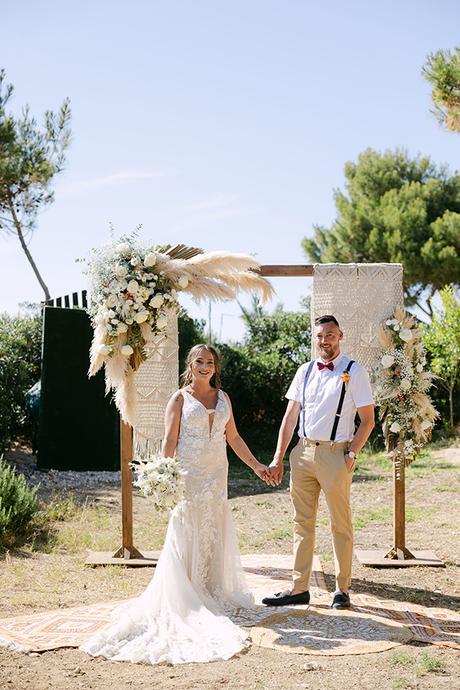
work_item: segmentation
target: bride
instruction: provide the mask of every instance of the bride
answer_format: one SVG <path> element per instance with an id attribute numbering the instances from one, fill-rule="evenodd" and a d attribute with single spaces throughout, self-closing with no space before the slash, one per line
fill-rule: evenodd
<path id="1" fill-rule="evenodd" d="M 248 645 L 247 634 L 226 616 L 238 608 L 253 606 L 253 598 L 245 583 L 232 516 L 227 501 L 227 470 L 226 441 L 240 458 L 265 482 L 268 478 L 268 468 L 257 461 L 237 431 L 228 395 L 220 389 L 220 366 L 218 353 L 211 345 L 199 344 L 188 352 L 182 388 L 173 395 L 167 406 L 165 416 L 165 435 L 161 453 L 166 457 L 176 455 L 185 474 L 185 495 L 173 512 L 169 522 L 164 546 L 152 580 L 144 592 L 136 599 L 116 609 L 110 626 L 87 640 L 80 649 L 94 656 L 102 656 L 110 659 L 153 664 L 164 662 L 175 664 L 228 659 Z"/>

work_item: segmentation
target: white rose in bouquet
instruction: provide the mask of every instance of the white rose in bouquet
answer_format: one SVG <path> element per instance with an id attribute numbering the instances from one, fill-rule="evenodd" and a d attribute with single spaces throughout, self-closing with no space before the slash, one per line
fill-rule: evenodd
<path id="1" fill-rule="evenodd" d="M 120 278 L 124 278 L 128 273 L 128 269 L 124 266 L 120 264 L 117 264 L 114 268 L 114 275 Z"/>
<path id="2" fill-rule="evenodd" d="M 402 328 L 400 331 L 399 336 L 404 342 L 409 342 L 412 338 L 412 332 L 411 330 L 406 328 Z"/>
<path id="3" fill-rule="evenodd" d="M 122 322 L 120 322 L 117 327 L 117 331 L 119 334 L 126 333 L 128 330 L 128 326 L 126 323 Z"/>
<path id="4" fill-rule="evenodd" d="M 127 287 L 127 291 L 131 294 L 136 294 L 139 288 L 139 285 L 137 281 L 133 279 L 129 281 Z"/>
<path id="5" fill-rule="evenodd" d="M 409 380 L 407 379 L 402 379 L 400 385 L 401 389 L 407 391 L 411 388 L 411 384 Z"/>
<path id="6" fill-rule="evenodd" d="M 393 433 L 398 433 L 401 431 L 401 427 L 400 424 L 396 421 L 394 421 L 391 425 L 389 430 Z"/>
<path id="7" fill-rule="evenodd" d="M 162 306 L 163 302 L 164 302 L 164 298 L 162 294 L 158 293 L 150 300 L 149 304 L 151 307 L 156 309 Z"/>
<path id="8" fill-rule="evenodd" d="M 144 311 L 137 311 L 139 312 L 135 315 L 134 320 L 139 324 L 144 322 L 148 319 L 149 315 L 148 311 L 142 310 Z"/>
<path id="9" fill-rule="evenodd" d="M 384 368 L 388 368 L 392 366 L 395 361 L 395 359 L 392 355 L 386 354 L 381 358 L 381 363 Z"/>
<path id="10" fill-rule="evenodd" d="M 149 253 L 145 256 L 144 261 L 144 266 L 147 267 L 152 267 L 156 264 L 157 258 L 155 253 Z"/>
<path id="11" fill-rule="evenodd" d="M 130 356 L 134 352 L 133 348 L 129 345 L 123 345 L 120 350 L 122 355 L 125 356 Z"/>
<path id="12" fill-rule="evenodd" d="M 109 294 L 106 300 L 105 305 L 109 309 L 113 307 L 117 304 L 117 298 L 115 294 L 111 293 L 112 294 Z"/>

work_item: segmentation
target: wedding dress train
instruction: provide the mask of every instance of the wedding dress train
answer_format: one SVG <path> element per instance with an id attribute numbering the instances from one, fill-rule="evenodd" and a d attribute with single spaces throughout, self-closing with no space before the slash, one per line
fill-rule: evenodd
<path id="1" fill-rule="evenodd" d="M 185 496 L 174 510 L 169 522 L 164 546 L 152 580 L 144 592 L 138 598 L 114 610 L 111 625 L 86 641 L 80 649 L 94 656 L 101 656 L 112 659 L 153 664 L 163 662 L 174 664 L 228 659 L 248 645 L 247 634 L 227 617 L 238 608 L 254 606 L 253 598 L 245 583 L 232 516 L 227 501 L 227 467 L 225 427 L 231 413 L 225 395 L 219 390 L 216 411 L 208 410 L 188 392 L 182 390 L 184 400 L 179 438 L 176 453 L 185 472 Z"/>

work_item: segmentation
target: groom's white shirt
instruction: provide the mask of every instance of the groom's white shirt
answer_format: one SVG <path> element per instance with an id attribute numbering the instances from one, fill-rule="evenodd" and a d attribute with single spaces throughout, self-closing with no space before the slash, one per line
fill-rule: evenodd
<path id="1" fill-rule="evenodd" d="M 297 371 L 286 394 L 287 399 L 299 402 L 302 407 L 299 423 L 299 436 L 317 440 L 326 441 L 330 439 L 333 424 L 339 401 L 342 384 L 342 377 L 350 360 L 348 356 L 341 353 L 333 360 L 334 370 L 324 369 L 320 371 L 316 363 L 323 361 L 318 358 L 314 363 L 305 388 L 305 401 L 304 397 L 304 383 L 309 363 L 302 364 Z M 354 433 L 354 420 L 357 408 L 374 404 L 371 388 L 368 375 L 363 366 L 356 362 L 351 367 L 349 380 L 335 439 L 338 442 L 351 440 Z"/>

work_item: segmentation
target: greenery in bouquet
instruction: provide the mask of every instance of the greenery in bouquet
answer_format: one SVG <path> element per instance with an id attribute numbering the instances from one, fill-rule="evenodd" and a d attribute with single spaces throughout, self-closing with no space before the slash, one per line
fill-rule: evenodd
<path id="1" fill-rule="evenodd" d="M 179 462 L 176 458 L 166 457 L 159 455 L 151 455 L 143 459 L 135 458 L 131 466 L 134 471 L 134 477 L 133 484 L 140 489 L 142 495 L 150 497 L 156 510 L 161 511 L 173 509 L 183 496 L 184 490 L 184 486 L 183 475 L 181 471 Z"/>
<path id="2" fill-rule="evenodd" d="M 403 460 L 406 465 L 412 462 L 423 445 L 429 439 L 432 428 L 438 415 L 427 393 L 431 386 L 434 375 L 425 369 L 426 365 L 425 350 L 414 318 L 409 315 L 401 308 L 397 308 L 393 318 L 388 320 L 381 327 L 379 333 L 380 342 L 384 351 L 379 364 L 374 373 L 376 403 L 380 408 L 380 416 L 383 426 L 383 431 L 389 456 L 396 460 Z"/>

